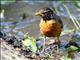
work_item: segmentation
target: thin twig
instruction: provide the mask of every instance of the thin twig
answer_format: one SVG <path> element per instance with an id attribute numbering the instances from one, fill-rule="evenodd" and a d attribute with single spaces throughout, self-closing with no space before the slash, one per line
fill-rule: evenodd
<path id="1" fill-rule="evenodd" d="M 75 22 L 75 21 L 72 16 L 68 8 L 64 3 L 63 5 L 66 9 L 67 12 L 75 26 L 78 31 L 79 29 L 79 28 Z"/>
<path id="2" fill-rule="evenodd" d="M 80 24 L 76 18 L 74 17 L 76 16 L 72 16 L 79 28 L 80 28 Z"/>

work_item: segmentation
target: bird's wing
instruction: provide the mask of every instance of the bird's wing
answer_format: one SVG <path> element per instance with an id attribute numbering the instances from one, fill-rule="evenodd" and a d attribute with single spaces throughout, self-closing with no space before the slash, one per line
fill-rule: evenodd
<path id="1" fill-rule="evenodd" d="M 61 27 L 62 29 L 63 27 L 63 23 L 59 15 L 58 17 L 56 14 L 53 14 L 53 19 L 58 22 L 60 23 Z"/>

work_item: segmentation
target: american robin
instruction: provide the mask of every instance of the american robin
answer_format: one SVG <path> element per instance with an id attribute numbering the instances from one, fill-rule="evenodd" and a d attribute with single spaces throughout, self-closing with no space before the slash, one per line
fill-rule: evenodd
<path id="1" fill-rule="evenodd" d="M 58 42 L 58 45 L 60 45 L 60 41 L 59 38 L 63 27 L 63 23 L 60 18 L 60 17 L 55 14 L 52 9 L 51 9 L 47 7 L 45 8 L 44 8 L 35 13 L 36 16 L 41 16 L 41 20 L 39 26 L 40 26 L 40 30 L 42 34 L 48 37 L 57 37 L 56 41 Z"/>

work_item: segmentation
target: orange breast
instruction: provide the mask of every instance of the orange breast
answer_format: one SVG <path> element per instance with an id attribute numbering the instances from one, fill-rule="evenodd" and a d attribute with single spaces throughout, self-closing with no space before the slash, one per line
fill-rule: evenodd
<path id="1" fill-rule="evenodd" d="M 40 22 L 40 30 L 43 35 L 50 37 L 55 37 L 60 36 L 61 30 L 60 24 L 54 20 L 50 20 L 45 22 L 42 18 Z"/>

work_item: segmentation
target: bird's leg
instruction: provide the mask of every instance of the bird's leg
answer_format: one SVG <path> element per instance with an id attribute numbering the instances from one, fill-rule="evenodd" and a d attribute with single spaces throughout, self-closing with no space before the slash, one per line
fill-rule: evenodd
<path id="1" fill-rule="evenodd" d="M 61 52 L 60 51 L 59 49 L 60 45 L 60 41 L 58 36 L 56 41 L 57 45 L 56 48 L 57 46 L 57 53 Z"/>
<path id="2" fill-rule="evenodd" d="M 44 39 L 43 48 L 42 52 L 46 51 L 45 50 L 45 46 L 46 42 L 45 44 L 46 37 L 45 35 L 43 41 Z"/>

